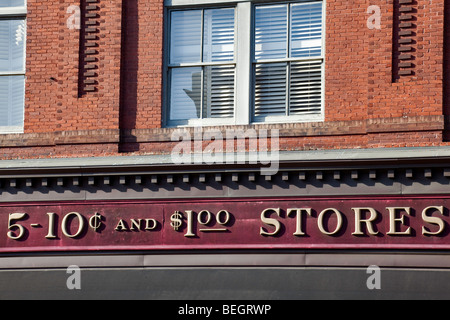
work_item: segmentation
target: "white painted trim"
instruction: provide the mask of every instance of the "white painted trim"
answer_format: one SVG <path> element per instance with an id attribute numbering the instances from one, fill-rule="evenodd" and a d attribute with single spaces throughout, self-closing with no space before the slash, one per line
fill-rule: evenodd
<path id="1" fill-rule="evenodd" d="M 235 4 L 243 2 L 249 2 L 249 0 L 164 0 L 164 6 L 167 7 L 175 7 L 182 6 L 180 7 L 197 6 L 201 6 L 210 5 L 215 6 L 229 4 Z M 255 3 L 274 2 L 273 0 L 254 0 L 250 3 Z M 320 1 L 322 0 L 296 0 L 296 2 L 303 2 Z"/>
<path id="2" fill-rule="evenodd" d="M 251 2 L 240 2 L 237 6 L 237 34 L 236 41 L 237 47 L 236 51 L 237 55 L 236 74 L 235 85 L 236 83 L 235 98 L 235 124 L 240 125 L 245 125 L 250 123 L 251 95 L 250 93 L 252 80 L 251 63 L 251 44 L 252 24 L 251 20 L 252 14 L 252 6 Z"/>
<path id="3" fill-rule="evenodd" d="M 24 127 L 22 126 L 0 126 L 0 134 L 11 134 L 24 133 Z"/>
<path id="4" fill-rule="evenodd" d="M 253 124 L 270 123 L 293 123 L 316 122 L 323 122 L 324 118 L 323 111 L 322 114 L 300 115 L 285 115 L 257 116 L 253 117 Z M 323 110 L 323 105 L 322 108 Z"/>
<path id="5" fill-rule="evenodd" d="M 26 6 L 24 7 L 18 7 L 4 8 L 0 8 L 0 18 L 4 17 L 15 16 L 25 16 L 27 15 L 27 11 Z"/>
<path id="6" fill-rule="evenodd" d="M 234 118 L 206 118 L 202 119 L 198 119 L 178 120 L 172 120 L 168 119 L 167 123 L 167 127 L 194 127 L 213 126 L 228 125 L 232 125 L 236 124 Z"/>

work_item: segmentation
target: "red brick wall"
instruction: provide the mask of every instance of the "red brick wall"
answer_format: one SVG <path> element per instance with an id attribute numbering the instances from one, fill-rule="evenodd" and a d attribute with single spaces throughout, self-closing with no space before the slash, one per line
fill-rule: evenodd
<path id="1" fill-rule="evenodd" d="M 119 111 L 120 67 L 121 32 L 121 3 L 111 0 L 101 0 L 98 11 L 100 16 L 98 28 L 98 61 L 96 62 L 99 82 L 98 92 L 94 92 L 78 97 L 79 44 L 80 31 L 76 29 L 69 29 L 66 22 L 71 15 L 66 9 L 75 2 L 67 0 L 62 0 L 57 3 L 39 0 L 29 0 L 27 22 L 28 29 L 27 50 L 27 71 L 25 117 L 25 133 L 104 129 L 118 129 Z"/>
<path id="2" fill-rule="evenodd" d="M 363 0 L 348 2 L 333 0 L 327 1 L 326 76 L 326 121 L 355 120 L 371 118 L 396 118 L 420 116 L 441 115 L 443 100 L 442 92 L 443 80 L 442 66 L 443 56 L 443 27 L 444 1 L 417 0 L 411 5 L 417 9 L 415 25 L 413 28 L 416 52 L 412 52 L 415 75 L 400 78 L 398 82 L 392 82 L 392 66 L 394 20 L 393 15 L 394 1 L 388 0 L 375 2 L 381 8 L 381 29 L 370 29 L 365 25 L 369 16 L 366 12 L 369 5 L 374 3 Z"/>
<path id="3" fill-rule="evenodd" d="M 66 11 L 73 1 L 61 0 L 57 3 L 34 0 L 28 0 L 28 17 L 26 105 L 24 134 L 0 135 L 0 159 L 39 157 L 71 157 L 169 153 L 174 145 L 170 140 L 173 129 L 161 128 L 162 110 L 163 37 L 164 11 L 162 0 L 130 0 L 124 1 L 98 0 L 98 18 L 97 91 L 79 95 L 79 30 L 69 29 L 66 24 L 70 15 Z M 381 8 L 381 29 L 367 28 L 368 6 L 375 4 L 367 0 L 344 1 L 338 0 L 326 0 L 325 122 L 272 125 L 240 126 L 244 129 L 253 128 L 280 129 L 280 150 L 295 150 L 428 146 L 445 145 L 447 121 L 450 105 L 448 95 L 443 94 L 443 88 L 448 89 L 449 73 L 448 53 L 444 55 L 444 37 L 449 38 L 448 30 L 444 32 L 444 11 L 446 26 L 449 21 L 449 5 L 442 0 L 414 0 L 414 29 L 413 75 L 396 78 L 393 60 L 398 22 L 394 15 L 399 0 L 385 0 L 375 3 Z"/>
<path id="4" fill-rule="evenodd" d="M 123 28 L 124 34 L 122 53 L 123 76 L 121 125 L 123 129 L 136 129 L 157 128 L 161 127 L 162 82 L 163 36 L 163 0 L 128 0 L 123 2 L 125 15 Z"/>

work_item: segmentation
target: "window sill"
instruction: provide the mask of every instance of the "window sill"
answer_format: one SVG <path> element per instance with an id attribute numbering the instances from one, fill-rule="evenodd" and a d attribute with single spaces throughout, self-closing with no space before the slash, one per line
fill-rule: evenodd
<path id="1" fill-rule="evenodd" d="M 0 13 L 2 17 L 8 17 L 23 16 L 27 15 L 27 11 L 26 7 L 22 7 L 22 6 L 20 7 L 2 8 L 0 9 Z"/>
<path id="2" fill-rule="evenodd" d="M 216 127 L 225 126 L 246 126 L 270 124 L 297 123 L 322 122 L 325 120 L 323 114 L 310 114 L 312 115 L 286 116 L 273 116 L 255 117 L 252 123 L 246 124 L 240 124 L 236 122 L 239 121 L 235 118 L 219 119 L 197 119 L 169 121 L 167 123 L 166 128 L 176 129 L 177 128 L 204 127 L 208 127 L 212 126 Z"/>
<path id="3" fill-rule="evenodd" d="M 0 126 L 0 134 L 23 134 L 24 132 L 24 128 L 21 126 Z"/>

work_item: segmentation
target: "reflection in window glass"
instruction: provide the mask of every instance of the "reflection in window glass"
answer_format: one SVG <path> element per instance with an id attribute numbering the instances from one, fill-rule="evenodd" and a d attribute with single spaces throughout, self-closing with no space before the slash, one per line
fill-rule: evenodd
<path id="1" fill-rule="evenodd" d="M 202 68 L 198 67 L 191 67 L 189 68 L 178 68 L 172 69 L 171 76 L 171 85 L 170 108 L 170 119 L 175 120 L 179 120 L 195 118 L 200 118 L 201 92 L 201 86 Z"/>

